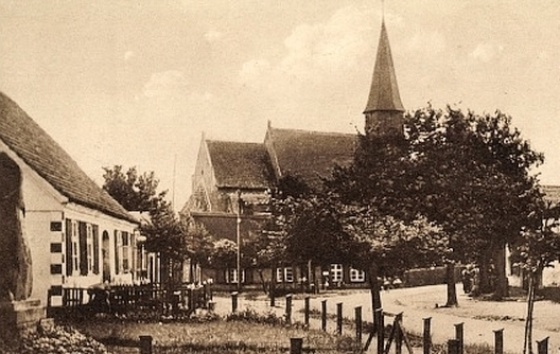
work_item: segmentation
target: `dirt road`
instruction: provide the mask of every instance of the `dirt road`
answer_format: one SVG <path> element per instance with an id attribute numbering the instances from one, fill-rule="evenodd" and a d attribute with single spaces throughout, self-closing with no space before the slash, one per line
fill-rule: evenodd
<path id="1" fill-rule="evenodd" d="M 455 336 L 455 324 L 464 323 L 465 343 L 494 345 L 494 330 L 504 329 L 504 348 L 506 352 L 521 353 L 523 348 L 524 328 L 524 319 L 526 308 L 526 302 L 500 302 L 476 301 L 462 294 L 459 295 L 459 308 L 442 308 L 446 298 L 446 289 L 444 285 L 399 289 L 382 292 L 384 310 L 391 313 L 403 312 L 404 316 L 403 322 L 407 331 L 422 334 L 423 318 L 432 317 L 432 337 L 434 342 L 444 343 Z M 549 337 L 549 353 L 557 353 L 560 347 L 560 304 L 540 300 L 535 306 L 535 316 L 534 342 L 536 350 L 536 341 Z M 355 306 L 363 306 L 363 319 L 371 321 L 371 303 L 369 291 L 353 291 L 341 294 L 323 293 L 311 299 L 311 308 L 317 310 L 321 309 L 321 301 L 327 299 L 328 314 L 335 314 L 337 303 L 343 303 L 343 313 L 346 318 L 353 319 Z M 271 308 L 268 300 L 261 296 L 254 298 L 245 298 L 242 293 L 239 299 L 239 309 L 252 308 L 260 312 L 272 311 L 281 316 L 285 310 L 285 303 L 283 299 L 277 299 L 276 308 Z M 231 311 L 231 300 L 227 297 L 216 297 L 217 311 L 220 315 Z M 293 320 L 303 322 L 303 315 L 300 311 L 304 306 L 303 299 L 296 296 L 293 302 Z M 329 330 L 334 331 L 335 321 L 329 320 Z"/>

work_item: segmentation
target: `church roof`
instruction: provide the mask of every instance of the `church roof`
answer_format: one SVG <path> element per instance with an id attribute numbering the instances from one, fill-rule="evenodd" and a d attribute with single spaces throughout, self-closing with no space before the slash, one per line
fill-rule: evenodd
<path id="1" fill-rule="evenodd" d="M 91 179 L 86 174 L 70 156 L 35 122 L 13 101 L 0 91 L 0 139 L 28 165 L 59 192 L 71 201 L 106 213 L 115 217 L 133 222 L 137 222 L 125 209 Z"/>
<path id="2" fill-rule="evenodd" d="M 207 146 L 218 187 L 226 188 L 267 189 L 274 185 L 274 179 L 270 159 L 263 144 L 259 143 L 250 143 L 223 141 L 217 141 L 207 140 Z"/>
<path id="3" fill-rule="evenodd" d="M 383 22 L 378 46 L 376 59 L 370 91 L 367 104 L 364 113 L 375 111 L 405 111 L 400 96 L 393 62 L 385 23 Z"/>
<path id="4" fill-rule="evenodd" d="M 346 165 L 351 161 L 358 142 L 357 134 L 350 134 L 323 132 L 288 129 L 280 129 L 269 127 L 268 137 L 271 141 L 280 171 L 281 175 L 285 175 L 289 174 L 301 177 L 312 188 L 321 188 L 321 177 L 328 177 L 336 164 L 341 165 Z"/>

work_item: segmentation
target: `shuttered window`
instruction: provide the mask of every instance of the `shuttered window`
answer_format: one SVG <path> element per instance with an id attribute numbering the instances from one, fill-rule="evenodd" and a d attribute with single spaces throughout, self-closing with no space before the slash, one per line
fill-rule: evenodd
<path id="1" fill-rule="evenodd" d="M 129 245 L 130 245 L 128 232 L 123 231 L 121 232 L 122 238 L 122 268 L 124 273 L 125 273 L 129 272 L 130 268 L 130 249 Z"/>
<path id="2" fill-rule="evenodd" d="M 120 242 L 119 231 L 115 230 L 114 232 L 115 254 L 115 273 L 118 274 L 120 273 L 120 259 L 119 255 L 120 251 L 120 245 L 119 247 Z"/>
<path id="3" fill-rule="evenodd" d="M 79 245 L 78 226 L 78 222 L 76 221 L 72 221 L 72 241 L 71 239 L 72 247 L 72 255 L 73 273 L 79 274 L 80 267 L 79 260 Z"/>
<path id="4" fill-rule="evenodd" d="M 67 277 L 72 275 L 73 267 L 73 263 L 72 240 L 72 220 L 70 219 L 66 219 L 65 224 L 65 247 L 66 269 L 66 273 Z"/>
<path id="5" fill-rule="evenodd" d="M 78 229 L 79 237 L 79 265 L 80 275 L 84 276 L 88 274 L 88 250 L 87 229 L 87 225 L 83 222 L 79 222 L 79 231 Z"/>
<path id="6" fill-rule="evenodd" d="M 99 246 L 100 242 L 99 237 L 99 230 L 98 225 L 92 225 L 93 248 L 93 273 L 95 274 L 99 274 L 99 268 L 100 262 L 99 255 L 100 251 Z"/>

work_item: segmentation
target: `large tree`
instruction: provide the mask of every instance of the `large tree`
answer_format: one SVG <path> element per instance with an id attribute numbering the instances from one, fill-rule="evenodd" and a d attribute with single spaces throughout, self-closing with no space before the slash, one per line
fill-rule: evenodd
<path id="1" fill-rule="evenodd" d="M 332 192 L 320 192 L 272 199 L 275 210 L 273 217 L 278 232 L 284 240 L 287 259 L 293 262 L 300 263 L 310 260 L 317 264 L 344 263 L 365 271 L 369 282 L 373 309 L 381 309 L 380 285 L 378 281 L 379 277 L 401 275 L 408 268 L 431 265 L 440 261 L 447 251 L 447 236 L 437 228 L 422 218 L 402 220 L 381 212 L 376 208 L 351 202 Z"/>
<path id="2" fill-rule="evenodd" d="M 104 181 L 103 188 L 128 211 L 139 211 L 143 212 L 150 211 L 160 206 L 162 200 L 166 197 L 167 191 L 157 192 L 159 181 L 155 176 L 155 172 L 149 172 L 139 173 L 136 167 L 130 167 L 125 173 L 122 165 L 116 165 L 112 167 L 104 167 Z"/>
<path id="3" fill-rule="evenodd" d="M 507 295 L 507 280 L 505 270 L 505 246 L 515 242 L 523 228 L 531 223 L 527 216 L 539 195 L 536 185 L 537 179 L 530 174 L 531 168 L 543 162 L 543 155 L 532 150 L 528 142 L 522 138 L 520 131 L 513 127 L 510 117 L 498 111 L 493 114 L 478 115 L 471 111 L 466 112 L 448 107 L 444 110 L 437 110 L 430 106 L 408 115 L 406 125 L 411 154 L 411 170 L 416 176 L 413 189 L 409 189 L 416 202 L 411 204 L 421 213 L 444 229 L 450 236 L 451 247 L 458 251 L 453 253 L 453 260 L 466 262 L 475 261 L 480 267 L 480 290 L 487 293 L 493 291 L 496 299 Z M 490 270 L 494 271 L 496 283 L 490 284 Z"/>

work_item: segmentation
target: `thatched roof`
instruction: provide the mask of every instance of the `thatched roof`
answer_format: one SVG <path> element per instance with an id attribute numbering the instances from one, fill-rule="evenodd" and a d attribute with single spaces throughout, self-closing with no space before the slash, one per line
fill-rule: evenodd
<path id="1" fill-rule="evenodd" d="M 61 147 L 13 101 L 0 91 L 0 139 L 28 165 L 59 192 L 71 201 L 103 212 L 112 216 L 132 222 L 137 222 L 123 207 L 93 181 Z"/>

